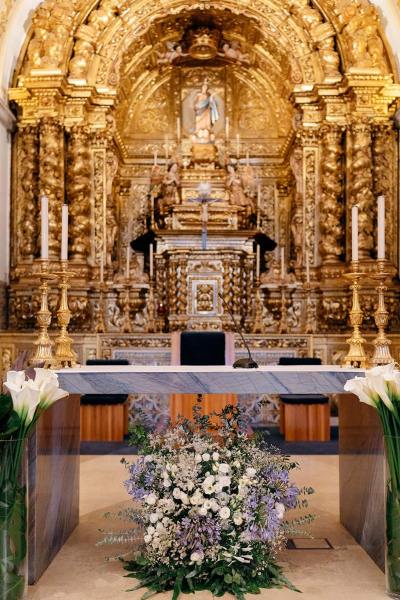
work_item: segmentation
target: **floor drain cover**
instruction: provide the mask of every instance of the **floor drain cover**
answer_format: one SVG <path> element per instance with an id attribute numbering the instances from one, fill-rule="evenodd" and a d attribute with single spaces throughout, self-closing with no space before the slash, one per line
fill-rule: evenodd
<path id="1" fill-rule="evenodd" d="M 290 538 L 287 543 L 287 549 L 292 550 L 332 550 L 333 546 L 332 545 L 327 538 Z"/>

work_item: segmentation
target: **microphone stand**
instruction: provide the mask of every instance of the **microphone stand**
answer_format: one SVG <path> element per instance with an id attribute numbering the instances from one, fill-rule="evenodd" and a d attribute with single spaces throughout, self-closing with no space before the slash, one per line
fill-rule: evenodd
<path id="1" fill-rule="evenodd" d="M 233 368 L 246 368 L 244 369 L 258 368 L 258 364 L 253 360 L 250 349 L 240 329 L 237 324 L 233 314 L 223 296 L 221 293 L 217 293 L 221 299 L 223 304 L 233 323 L 235 331 L 240 337 L 248 353 L 248 358 L 243 358 L 236 360 L 233 364 Z"/>

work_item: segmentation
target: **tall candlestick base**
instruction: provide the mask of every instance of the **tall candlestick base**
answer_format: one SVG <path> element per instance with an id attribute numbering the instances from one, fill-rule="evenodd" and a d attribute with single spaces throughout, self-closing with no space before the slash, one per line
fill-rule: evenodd
<path id="1" fill-rule="evenodd" d="M 255 292 L 255 308 L 254 321 L 252 329 L 252 333 L 263 333 L 263 305 L 259 278 L 257 278 L 255 282 L 256 291 Z"/>
<path id="2" fill-rule="evenodd" d="M 97 333 L 106 333 L 105 311 L 104 308 L 104 287 L 105 287 L 102 281 L 99 288 L 100 292 L 99 297 L 99 306 L 96 320 L 95 331 Z"/>
<path id="3" fill-rule="evenodd" d="M 312 304 L 311 292 L 312 292 L 311 284 L 306 282 L 305 286 L 306 296 L 306 310 L 305 333 L 307 334 L 311 334 L 315 333 L 315 327 L 316 321 L 314 312 Z"/>
<path id="4" fill-rule="evenodd" d="M 349 346 L 348 354 L 346 356 L 344 360 L 344 366 L 350 366 L 358 368 L 366 368 L 367 364 L 367 359 L 364 348 L 365 340 L 361 335 L 360 330 L 363 320 L 363 313 L 360 306 L 359 297 L 360 286 L 359 281 L 363 274 L 359 270 L 359 262 L 352 262 L 352 271 L 345 275 L 352 283 L 351 287 L 352 293 L 352 307 L 350 313 L 350 322 L 353 328 L 352 336 L 348 339 L 346 341 Z"/>
<path id="5" fill-rule="evenodd" d="M 147 331 L 150 333 L 154 333 L 156 330 L 155 308 L 154 287 L 154 282 L 153 278 L 149 278 L 149 283 L 148 308 L 148 318 L 147 320 L 148 324 Z"/>
<path id="6" fill-rule="evenodd" d="M 373 275 L 373 279 L 378 280 L 378 285 L 377 289 L 378 293 L 378 304 L 377 309 L 374 315 L 376 325 L 378 330 L 378 334 L 373 342 L 374 347 L 374 351 L 372 359 L 372 364 L 375 366 L 394 363 L 395 361 L 390 352 L 390 341 L 387 337 L 385 332 L 389 319 L 389 313 L 386 308 L 385 301 L 385 292 L 387 289 L 385 282 L 391 275 L 387 268 L 387 264 L 385 260 L 377 260 L 377 273 Z"/>
<path id="7" fill-rule="evenodd" d="M 281 288 L 281 315 L 279 327 L 279 332 L 280 334 L 284 334 L 288 333 L 287 309 L 286 289 L 286 286 L 282 281 Z"/>
<path id="8" fill-rule="evenodd" d="M 51 323 L 52 316 L 48 306 L 48 282 L 55 279 L 54 275 L 48 273 L 49 264 L 48 260 L 42 258 L 41 263 L 41 271 L 39 275 L 41 284 L 39 288 L 41 297 L 41 305 L 36 317 L 39 330 L 38 336 L 34 343 L 36 348 L 33 356 L 28 363 L 34 367 L 52 368 L 55 363 L 52 349 L 54 344 L 48 334 L 48 329 Z"/>
<path id="9" fill-rule="evenodd" d="M 72 346 L 73 340 L 68 334 L 68 328 L 71 318 L 71 312 L 68 303 L 68 297 L 69 281 L 75 274 L 68 270 L 68 266 L 67 261 L 61 261 L 61 271 L 54 274 L 60 278 L 59 288 L 60 290 L 60 304 L 57 313 L 58 324 L 60 329 L 60 333 L 56 340 L 55 363 L 58 368 L 73 367 L 79 365 L 77 355 Z"/>
<path id="10" fill-rule="evenodd" d="M 129 281 L 127 280 L 125 284 L 126 293 L 125 295 L 125 299 L 123 307 L 123 321 L 122 328 L 124 333 L 132 333 L 132 326 L 130 314 L 131 305 L 130 296 L 130 290 L 131 286 Z"/>

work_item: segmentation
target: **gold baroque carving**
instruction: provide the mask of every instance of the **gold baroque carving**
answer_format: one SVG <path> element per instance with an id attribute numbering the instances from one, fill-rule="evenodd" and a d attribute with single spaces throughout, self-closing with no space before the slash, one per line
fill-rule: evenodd
<path id="1" fill-rule="evenodd" d="M 70 241 L 70 259 L 77 261 L 84 261 L 88 256 L 90 252 L 90 206 L 91 176 L 89 142 L 89 131 L 86 127 L 76 126 L 71 129 L 69 137 L 68 150 L 68 198 L 70 206 L 70 229 L 69 233 Z"/>
<path id="2" fill-rule="evenodd" d="M 38 208 L 37 201 L 39 166 L 38 161 L 39 146 L 38 131 L 36 126 L 27 126 L 19 130 L 17 144 L 17 155 L 18 169 L 21 191 L 21 198 L 18 198 L 19 213 L 18 224 L 20 235 L 16 238 L 20 240 L 19 249 L 19 253 L 22 258 L 31 259 L 35 257 L 37 252 L 38 216 Z"/>
<path id="3" fill-rule="evenodd" d="M 344 175 L 343 152 L 343 127 L 336 125 L 324 125 L 321 130 L 322 141 L 321 170 L 321 197 L 319 210 L 321 239 L 318 247 L 325 263 L 336 262 L 344 253 L 344 212 L 343 183 Z"/>

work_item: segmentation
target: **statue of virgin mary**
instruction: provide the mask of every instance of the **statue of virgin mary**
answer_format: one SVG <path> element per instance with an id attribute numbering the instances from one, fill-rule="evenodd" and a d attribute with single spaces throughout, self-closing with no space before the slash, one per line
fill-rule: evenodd
<path id="1" fill-rule="evenodd" d="M 195 97 L 194 103 L 195 121 L 195 136 L 200 141 L 209 142 L 213 126 L 218 121 L 219 117 L 218 107 L 213 94 L 209 91 L 207 80 L 204 80 L 200 92 Z"/>

